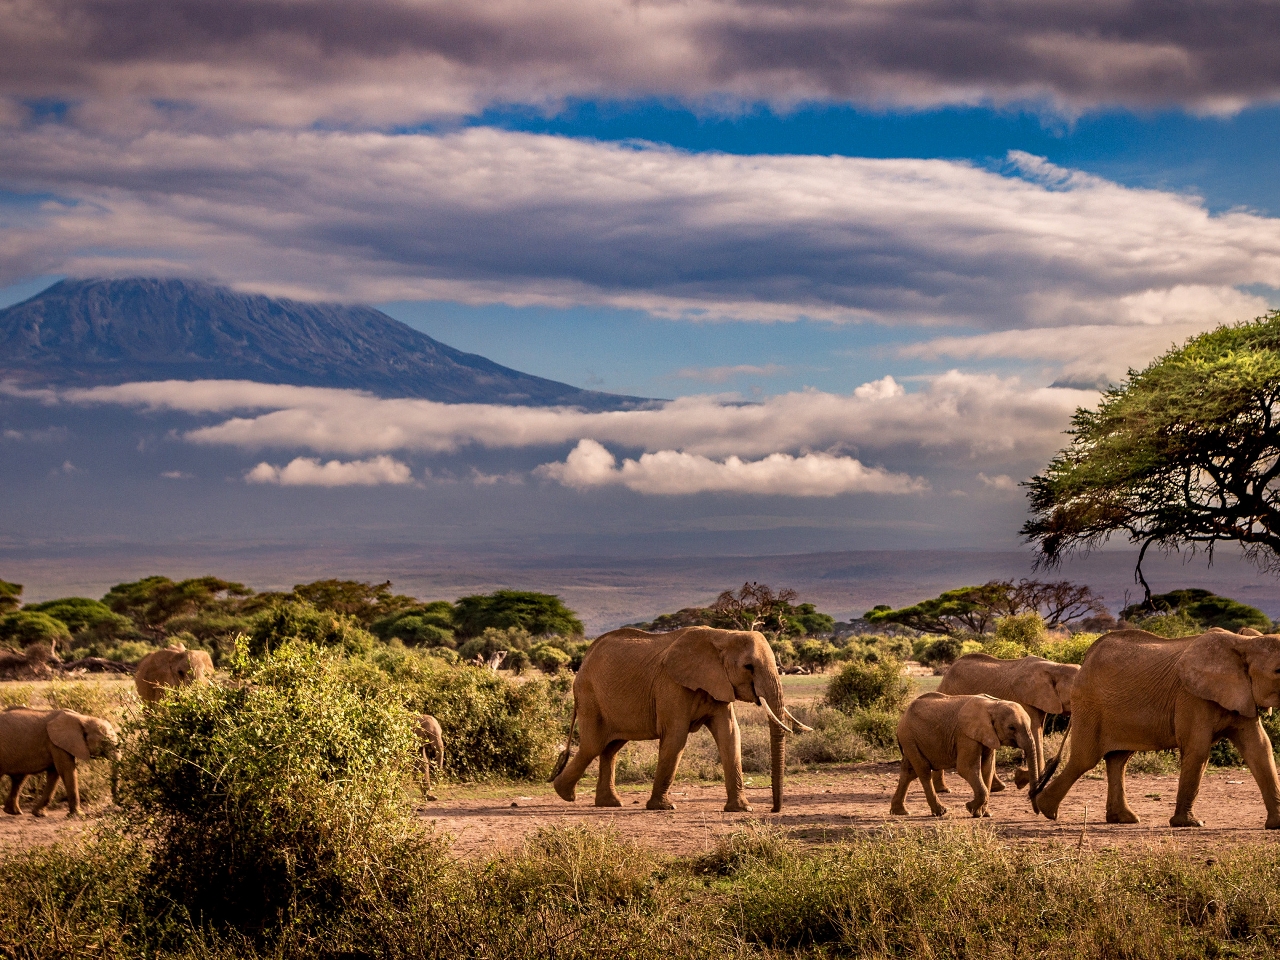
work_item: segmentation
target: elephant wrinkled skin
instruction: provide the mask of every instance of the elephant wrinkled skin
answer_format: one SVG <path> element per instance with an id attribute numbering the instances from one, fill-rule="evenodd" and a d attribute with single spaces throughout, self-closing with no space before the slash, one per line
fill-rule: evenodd
<path id="1" fill-rule="evenodd" d="M 42 817 L 60 778 L 65 784 L 69 817 L 77 816 L 80 807 L 76 761 L 114 755 L 118 741 L 115 730 L 108 721 L 65 710 L 40 710 L 23 707 L 12 707 L 0 714 L 0 776 L 9 775 L 11 782 L 11 791 L 4 807 L 5 814 L 20 815 L 19 797 L 22 786 L 28 776 L 42 772 L 46 774 L 45 789 L 31 811 L 34 816 Z"/>
<path id="2" fill-rule="evenodd" d="M 1056 819 L 1061 802 L 1073 784 L 1105 757 L 1108 778 L 1107 823 L 1138 823 L 1138 818 L 1126 803 L 1124 773 L 1126 763 L 1133 752 L 1178 748 L 1181 757 L 1179 785 L 1171 827 L 1200 826 L 1192 810 L 1213 743 L 1226 736 L 1239 750 L 1259 786 L 1267 812 L 1266 828 L 1280 828 L 1280 790 L 1271 745 L 1258 717 L 1258 710 L 1280 706 L 1280 635 L 1243 636 L 1216 628 L 1198 636 L 1169 640 L 1137 629 L 1112 632 L 1098 640 L 1086 654 L 1072 694 L 1072 723 L 1061 753 L 1048 765 L 1045 776 L 1032 790 L 1032 805 L 1050 819 Z M 1062 770 L 1052 777 L 1061 760 Z"/>
<path id="3" fill-rule="evenodd" d="M 164 695 L 166 688 L 173 688 L 193 683 L 208 682 L 213 673 L 213 663 L 208 653 L 199 650 L 189 651 L 181 644 L 147 654 L 138 664 L 135 674 L 135 684 L 140 697 L 144 702 L 151 703 L 158 702 Z"/>
<path id="4" fill-rule="evenodd" d="M 1042 733 L 1046 716 L 1052 714 L 1071 714 L 1071 691 L 1080 668 L 1076 665 L 1055 663 L 1036 656 L 1029 656 L 1014 660 L 1001 660 L 983 653 L 974 653 L 958 658 L 948 669 L 938 687 L 938 692 L 951 695 L 983 694 L 1020 704 L 1028 714 L 1032 726 L 1036 765 L 1042 770 L 1045 764 Z M 1031 781 L 1031 757 L 1027 756 L 1027 770 L 1020 769 L 1015 772 L 1015 784 L 1020 788 Z M 940 770 L 933 775 L 935 791 L 942 793 L 948 792 Z M 995 776 L 990 787 L 995 793 L 1004 789 L 1004 784 Z"/>
<path id="5" fill-rule="evenodd" d="M 614 782 L 615 757 L 627 741 L 659 739 L 659 760 L 648 809 L 673 809 L 668 792 L 689 734 L 706 725 L 720 751 L 727 794 L 726 811 L 750 811 L 743 783 L 739 729 L 733 705 L 734 700 L 763 704 L 770 717 L 774 812 L 781 809 L 785 734 L 791 732 L 781 686 L 777 666 L 765 637 L 759 632 L 690 627 L 659 635 L 626 628 L 600 636 L 590 646 L 574 682 L 574 720 L 553 781 L 558 795 L 569 802 L 576 798 L 576 785 L 590 763 L 599 755 L 600 767 L 595 797 L 595 806 L 621 806 Z M 579 727 L 579 751 L 569 760 L 574 723 Z"/>
<path id="6" fill-rule="evenodd" d="M 933 816 L 943 816 L 948 810 L 936 798 L 931 773 L 952 768 L 972 786 L 975 797 L 965 805 L 973 817 L 989 816 L 986 808 L 994 772 L 996 750 L 1002 745 L 1021 747 L 1034 773 L 1038 774 L 1031 722 L 1025 710 L 1017 703 L 984 695 L 954 695 L 927 693 L 913 700 L 899 720 L 897 736 L 903 756 L 899 783 L 891 803 L 891 815 L 906 815 L 905 796 L 912 780 L 919 778 Z"/>

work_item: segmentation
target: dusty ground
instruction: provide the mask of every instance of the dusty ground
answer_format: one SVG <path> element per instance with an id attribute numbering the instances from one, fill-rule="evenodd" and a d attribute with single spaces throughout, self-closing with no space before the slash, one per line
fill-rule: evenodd
<path id="1" fill-rule="evenodd" d="M 545 785 L 523 785 L 477 793 L 460 789 L 442 791 L 440 801 L 419 807 L 421 818 L 455 837 L 454 849 L 461 856 L 476 856 L 511 847 L 539 827 L 557 824 L 610 825 L 622 835 L 676 854 L 694 854 L 709 848 L 717 838 L 755 820 L 789 829 L 798 837 L 812 843 L 830 842 L 889 826 L 930 829 L 939 822 L 927 814 L 927 806 L 918 784 L 907 794 L 908 818 L 889 817 L 889 802 L 897 783 L 897 764 L 860 764 L 790 777 L 783 813 L 771 814 L 768 787 L 748 787 L 754 814 L 724 814 L 724 788 L 720 783 L 677 783 L 671 794 L 677 811 L 655 812 L 644 810 L 648 785 L 619 786 L 625 807 L 599 810 L 590 805 L 594 783 L 583 780 L 576 804 L 564 803 Z M 1177 783 L 1176 776 L 1131 775 L 1127 780 L 1130 805 L 1144 822 L 1125 826 L 1104 824 L 1106 780 L 1083 778 L 1064 801 L 1057 823 L 1032 813 L 1024 791 L 1010 789 L 992 796 L 990 824 L 1011 840 L 1081 843 L 1091 849 L 1169 840 L 1196 850 L 1264 840 L 1280 843 L 1280 834 L 1263 832 L 1265 813 L 1258 788 L 1245 770 L 1214 772 L 1207 776 L 1195 809 L 1205 828 L 1175 831 L 1167 827 Z M 974 823 L 962 806 L 972 794 L 952 777 L 953 794 L 942 799 L 950 809 L 946 821 Z"/>
<path id="2" fill-rule="evenodd" d="M 755 810 L 752 814 L 724 814 L 724 788 L 720 782 L 678 781 L 671 794 L 678 810 L 659 813 L 643 809 L 650 787 L 644 784 L 618 786 L 626 805 L 620 809 L 597 809 L 590 805 L 594 783 L 584 778 L 574 805 L 560 800 L 546 784 L 507 784 L 484 787 L 442 787 L 438 801 L 421 804 L 417 812 L 422 821 L 451 836 L 458 856 L 481 856 L 512 847 L 540 827 L 555 825 L 609 825 L 622 835 L 672 854 L 695 854 L 710 848 L 719 837 L 755 821 L 786 828 L 803 841 L 819 845 L 891 826 L 929 830 L 940 822 L 929 816 L 918 784 L 907 794 L 908 818 L 889 817 L 889 801 L 897 782 L 897 764 L 856 764 L 790 776 L 783 813 L 771 814 L 767 780 L 759 778 L 747 788 Z M 1104 824 L 1106 780 L 1086 776 L 1068 795 L 1056 824 L 1032 813 L 1024 791 L 1007 790 L 992 796 L 990 824 L 1009 839 L 1026 842 L 1064 842 L 1093 849 L 1171 841 L 1192 851 L 1207 852 L 1246 842 L 1280 842 L 1280 834 L 1262 830 L 1265 814 L 1257 786 L 1244 769 L 1208 773 L 1195 808 L 1204 828 L 1172 830 L 1167 825 L 1176 791 L 1176 776 L 1129 775 L 1128 794 L 1131 806 L 1144 821 L 1137 826 Z M 45 818 L 0 816 L 0 854 L 73 836 L 103 817 L 106 807 L 99 805 L 77 820 L 68 820 L 61 805 Z M 951 777 L 953 793 L 942 800 L 951 809 L 945 820 L 956 824 L 974 823 L 962 806 L 970 795 L 967 786 Z"/>

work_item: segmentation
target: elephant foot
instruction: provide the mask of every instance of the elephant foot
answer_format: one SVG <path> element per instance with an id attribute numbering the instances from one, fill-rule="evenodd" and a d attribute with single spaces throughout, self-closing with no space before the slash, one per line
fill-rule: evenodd
<path id="1" fill-rule="evenodd" d="M 32 810 L 31 814 L 33 817 L 42 818 L 46 816 L 45 812 L 42 808 L 37 810 Z"/>
<path id="2" fill-rule="evenodd" d="M 738 801 L 728 801 L 724 807 L 724 812 L 742 812 L 749 813 L 754 811 L 749 803 L 740 800 Z"/>
<path id="3" fill-rule="evenodd" d="M 1271 830 L 1280 829 L 1280 813 L 1276 813 L 1268 816 L 1265 826 L 1265 829 Z"/>
<path id="4" fill-rule="evenodd" d="M 1140 822 L 1140 819 L 1131 809 L 1125 808 L 1114 812 L 1108 811 L 1106 815 L 1106 822 L 1116 824 L 1136 824 Z"/>
<path id="5" fill-rule="evenodd" d="M 660 798 L 650 798 L 646 805 L 646 809 L 651 810 L 675 810 L 674 804 L 664 797 Z"/>
<path id="6" fill-rule="evenodd" d="M 1000 792 L 1006 789 L 1006 785 L 1001 781 L 999 777 L 993 777 L 990 789 L 991 793 Z"/>
<path id="7" fill-rule="evenodd" d="M 595 807 L 622 807 L 622 802 L 617 796 L 597 797 L 594 802 Z"/>
<path id="8" fill-rule="evenodd" d="M 947 794 L 951 793 L 950 789 L 945 783 L 939 786 L 935 786 L 935 793 L 942 794 Z"/>
<path id="9" fill-rule="evenodd" d="M 23 812 L 18 808 L 10 809 L 7 805 L 4 809 L 4 813 L 11 816 L 19 816 Z"/>
<path id="10" fill-rule="evenodd" d="M 973 818 L 990 817 L 986 809 L 986 804 L 977 804 L 974 802 L 968 802 L 966 806 Z"/>
<path id="11" fill-rule="evenodd" d="M 931 809 L 931 815 L 935 817 L 940 817 L 945 816 L 949 809 L 941 804 L 936 807 Z"/>
<path id="12" fill-rule="evenodd" d="M 566 801 L 571 802 L 576 801 L 576 783 L 561 783 L 558 779 L 552 783 L 555 791 L 560 798 Z"/>
<path id="13" fill-rule="evenodd" d="M 1055 803 L 1051 804 L 1041 797 L 1037 797 L 1033 804 L 1035 811 L 1043 815 L 1050 820 L 1055 822 L 1058 818 L 1058 804 Z"/>
<path id="14" fill-rule="evenodd" d="M 907 810 L 903 804 L 895 804 L 891 806 L 890 814 L 896 816 L 905 816 L 909 815 Z"/>
<path id="15" fill-rule="evenodd" d="M 1015 787 L 1020 790 L 1028 786 L 1031 782 L 1032 778 L 1029 771 L 1022 768 L 1015 769 L 1014 779 Z"/>
<path id="16" fill-rule="evenodd" d="M 1171 827 L 1203 827 L 1202 822 L 1189 813 L 1183 814 L 1176 814 L 1170 818 L 1169 823 Z"/>

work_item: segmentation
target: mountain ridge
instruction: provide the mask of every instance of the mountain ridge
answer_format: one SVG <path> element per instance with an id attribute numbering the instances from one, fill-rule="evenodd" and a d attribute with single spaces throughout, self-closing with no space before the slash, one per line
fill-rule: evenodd
<path id="1" fill-rule="evenodd" d="M 649 399 L 590 391 L 518 371 L 443 344 L 371 307 L 297 301 L 242 293 L 195 279 L 139 278 L 63 280 L 22 302 L 0 310 L 0 378 L 62 386 L 87 386 L 160 379 L 232 379 L 365 390 L 384 397 L 412 397 L 455 403 L 490 403 L 520 406 L 574 406 L 592 410 L 629 409 L 652 403 Z"/>

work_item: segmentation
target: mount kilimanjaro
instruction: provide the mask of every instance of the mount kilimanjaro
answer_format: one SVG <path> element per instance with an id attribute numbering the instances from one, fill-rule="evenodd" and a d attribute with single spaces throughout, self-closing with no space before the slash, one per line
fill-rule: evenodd
<path id="1" fill-rule="evenodd" d="M 590 410 L 628 409 L 650 403 L 645 399 L 585 390 L 504 367 L 478 355 L 458 351 L 370 307 L 304 302 L 241 293 L 203 282 L 181 279 L 130 278 L 63 280 L 30 299 L 0 311 L 0 377 L 29 385 L 88 386 L 160 379 L 232 379 L 296 385 L 361 389 L 383 397 L 413 397 L 453 403 L 480 403 L 534 406 L 572 406 Z"/>

